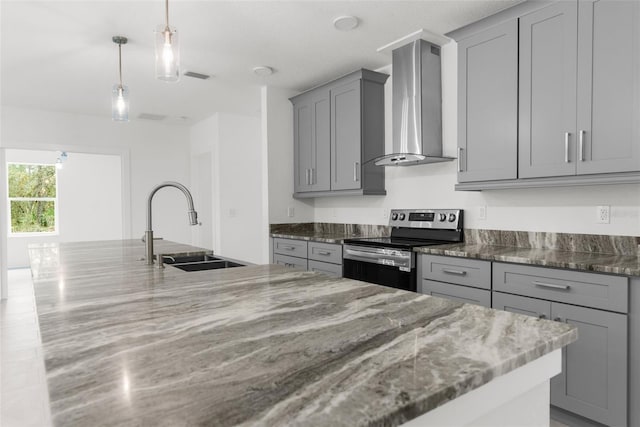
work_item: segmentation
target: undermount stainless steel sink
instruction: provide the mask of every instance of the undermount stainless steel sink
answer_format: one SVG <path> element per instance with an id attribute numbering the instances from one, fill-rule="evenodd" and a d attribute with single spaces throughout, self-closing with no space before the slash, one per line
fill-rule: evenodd
<path id="1" fill-rule="evenodd" d="M 185 271 L 198 271 L 229 268 L 246 266 L 243 264 L 206 254 L 201 254 L 199 255 L 176 256 L 170 255 L 164 255 L 163 258 L 164 263 Z"/>

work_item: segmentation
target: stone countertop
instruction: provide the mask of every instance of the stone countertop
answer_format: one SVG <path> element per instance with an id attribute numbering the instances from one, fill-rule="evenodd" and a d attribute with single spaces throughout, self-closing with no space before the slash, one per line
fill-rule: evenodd
<path id="1" fill-rule="evenodd" d="M 280 238 L 298 240 L 302 240 L 314 242 L 338 244 L 342 244 L 345 239 L 368 237 L 372 237 L 368 234 L 346 233 L 318 232 L 314 231 L 299 231 L 297 232 L 289 232 L 271 233 L 270 236 L 274 238 Z"/>
<path id="2" fill-rule="evenodd" d="M 587 252 L 578 252 L 533 248 L 521 248 L 493 245 L 460 243 L 416 248 L 414 250 L 419 253 L 460 257 L 532 265 L 616 274 L 631 276 L 640 276 L 640 255 L 622 255 Z"/>
<path id="3" fill-rule="evenodd" d="M 504 312 L 347 279 L 338 279 L 312 272 L 288 269 L 270 264 L 213 271 L 187 272 L 168 266 L 162 271 L 139 260 L 145 251 L 140 240 L 31 245 L 30 252 L 53 424 L 70 426 L 143 425 L 291 425 L 322 426 L 399 425 L 575 340 L 578 332 L 571 325 Z M 201 249 L 159 241 L 155 247 L 164 253 L 200 252 Z"/>

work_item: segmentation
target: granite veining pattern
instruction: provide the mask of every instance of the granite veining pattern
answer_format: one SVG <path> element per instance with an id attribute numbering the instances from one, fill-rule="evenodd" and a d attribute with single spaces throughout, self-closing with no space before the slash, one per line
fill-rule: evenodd
<path id="1" fill-rule="evenodd" d="M 311 241 L 326 243 L 342 244 L 345 239 L 367 237 L 376 237 L 389 236 L 391 231 L 390 227 L 382 225 L 358 224 L 322 223 L 292 223 L 288 224 L 271 224 L 270 229 L 271 237 Z"/>
<path id="2" fill-rule="evenodd" d="M 184 425 L 257 426 L 394 426 L 418 416 L 576 339 L 576 329 L 567 324 L 538 319 L 360 282 L 269 265 L 187 273 L 169 266 L 162 271 L 138 261 L 144 251 L 141 241 L 49 244 L 30 250 L 53 421 L 58 426 Z M 161 242 L 157 246 L 165 253 L 197 250 Z"/>
<path id="3" fill-rule="evenodd" d="M 532 265 L 633 276 L 640 276 L 640 255 L 638 248 L 640 237 L 553 233 L 465 229 L 465 243 L 432 246 L 416 248 L 415 252 L 437 255 L 441 255 Z"/>

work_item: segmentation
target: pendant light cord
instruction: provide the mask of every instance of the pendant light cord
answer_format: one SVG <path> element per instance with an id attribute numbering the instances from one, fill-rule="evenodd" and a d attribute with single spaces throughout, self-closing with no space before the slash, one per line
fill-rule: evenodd
<path id="1" fill-rule="evenodd" d="M 165 0 L 166 22 L 166 30 L 169 31 L 169 1 L 167 0 Z"/>
<path id="2" fill-rule="evenodd" d="M 121 48 L 122 44 L 120 43 L 118 43 L 119 53 L 119 82 L 121 90 L 123 88 L 122 81 L 122 67 Z"/>

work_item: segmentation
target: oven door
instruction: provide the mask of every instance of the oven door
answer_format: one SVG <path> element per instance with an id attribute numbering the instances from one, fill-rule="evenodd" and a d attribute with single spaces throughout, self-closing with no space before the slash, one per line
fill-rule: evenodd
<path id="1" fill-rule="evenodd" d="M 408 251 L 403 251 L 392 249 L 345 245 L 343 252 L 343 276 L 345 277 L 405 290 L 416 292 L 416 282 L 415 253 Z"/>

